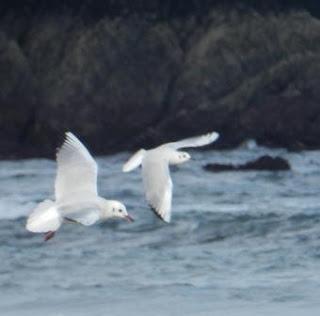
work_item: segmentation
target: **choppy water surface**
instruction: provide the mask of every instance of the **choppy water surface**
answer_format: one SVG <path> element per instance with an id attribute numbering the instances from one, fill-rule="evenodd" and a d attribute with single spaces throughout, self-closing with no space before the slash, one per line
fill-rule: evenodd
<path id="1" fill-rule="evenodd" d="M 42 236 L 29 233 L 24 229 L 25 217 L 40 200 L 52 195 L 55 172 L 55 162 L 46 160 L 31 160 L 0 163 L 0 305 L 1 315 L 165 315 L 268 315 L 272 313 L 284 315 L 320 315 L 320 152 L 289 153 L 283 150 L 275 151 L 259 148 L 252 150 L 241 149 L 222 152 L 194 152 L 195 161 L 186 164 L 172 171 L 174 184 L 173 217 L 170 225 L 160 222 L 147 207 L 142 195 L 140 172 L 125 174 L 120 173 L 121 165 L 130 154 L 122 154 L 98 159 L 100 170 L 99 179 L 100 191 L 103 196 L 122 200 L 136 219 L 135 223 L 119 222 L 105 223 L 87 228 L 76 225 L 64 225 L 54 239 L 47 243 L 42 242 Z M 214 174 L 202 170 L 201 166 L 208 162 L 243 162 L 266 153 L 280 154 L 290 160 L 292 171 L 284 172 L 227 172 Z"/>

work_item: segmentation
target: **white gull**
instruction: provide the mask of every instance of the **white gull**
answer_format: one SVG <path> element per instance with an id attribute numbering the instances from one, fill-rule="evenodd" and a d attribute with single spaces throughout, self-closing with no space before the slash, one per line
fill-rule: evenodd
<path id="1" fill-rule="evenodd" d="M 174 165 L 183 163 L 187 161 L 191 158 L 189 154 L 178 150 L 182 148 L 198 147 L 207 145 L 217 140 L 219 136 L 219 134 L 215 132 L 204 135 L 190 138 L 175 142 L 167 143 L 153 149 L 147 150 L 141 149 L 134 154 L 123 166 L 123 172 L 129 172 L 142 165 L 142 175 L 146 199 L 156 215 L 166 222 L 170 222 L 171 218 L 172 186 L 172 181 L 170 175 L 169 165 Z"/>
<path id="2" fill-rule="evenodd" d="M 126 208 L 121 202 L 113 200 L 108 200 L 98 195 L 97 186 L 97 179 L 98 169 L 97 164 L 84 145 L 79 140 L 76 136 L 67 131 L 65 141 L 62 146 L 57 152 L 57 173 L 55 183 L 55 201 L 47 199 L 39 204 L 28 217 L 26 225 L 26 229 L 32 232 L 45 234 L 45 240 L 52 238 L 63 222 L 73 222 L 88 226 L 93 224 L 99 221 L 103 221 L 112 218 L 122 218 L 132 221 L 132 219 L 128 214 Z"/>

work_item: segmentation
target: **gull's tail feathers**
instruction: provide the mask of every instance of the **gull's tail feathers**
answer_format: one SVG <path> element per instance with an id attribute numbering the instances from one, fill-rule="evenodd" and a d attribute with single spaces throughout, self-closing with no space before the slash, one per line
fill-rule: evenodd
<path id="1" fill-rule="evenodd" d="M 122 171 L 125 172 L 129 172 L 140 166 L 144 157 L 145 151 L 144 149 L 141 149 L 135 153 L 123 166 Z"/>
<path id="2" fill-rule="evenodd" d="M 37 206 L 30 215 L 27 220 L 26 229 L 32 232 L 37 233 L 42 233 L 53 232 L 59 229 L 63 221 L 63 219 L 59 213 L 57 208 L 54 202 L 50 200 L 45 200 L 37 205 Z"/>

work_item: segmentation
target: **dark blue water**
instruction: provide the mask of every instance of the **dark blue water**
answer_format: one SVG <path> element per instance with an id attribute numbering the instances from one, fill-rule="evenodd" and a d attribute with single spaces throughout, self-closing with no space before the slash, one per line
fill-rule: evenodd
<path id="1" fill-rule="evenodd" d="M 129 154 L 122 154 L 98 159 L 100 170 L 99 184 L 101 194 L 107 198 L 122 200 L 136 220 L 133 224 L 115 221 L 90 227 L 65 224 L 52 241 L 44 243 L 41 236 L 27 232 L 24 228 L 26 216 L 38 202 L 52 195 L 55 172 L 55 162 L 46 160 L 0 161 L 0 315 L 44 315 L 49 316 L 86 315 L 271 315 L 320 315 L 320 152 L 289 153 L 283 150 L 274 151 L 261 148 L 219 152 L 213 151 L 192 153 L 195 160 L 173 170 L 174 193 L 172 223 L 168 225 L 159 221 L 147 207 L 142 195 L 140 172 L 125 174 L 120 173 L 122 163 L 127 159 Z M 292 171 L 282 172 L 240 172 L 208 173 L 201 168 L 206 162 L 244 162 L 266 153 L 279 154 L 290 160 Z"/>

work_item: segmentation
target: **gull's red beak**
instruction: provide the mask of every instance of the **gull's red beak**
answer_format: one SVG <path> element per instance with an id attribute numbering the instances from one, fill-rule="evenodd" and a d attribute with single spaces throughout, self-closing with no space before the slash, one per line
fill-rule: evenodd
<path id="1" fill-rule="evenodd" d="M 125 216 L 125 219 L 129 222 L 134 222 L 133 216 L 132 218 L 129 214 Z"/>

